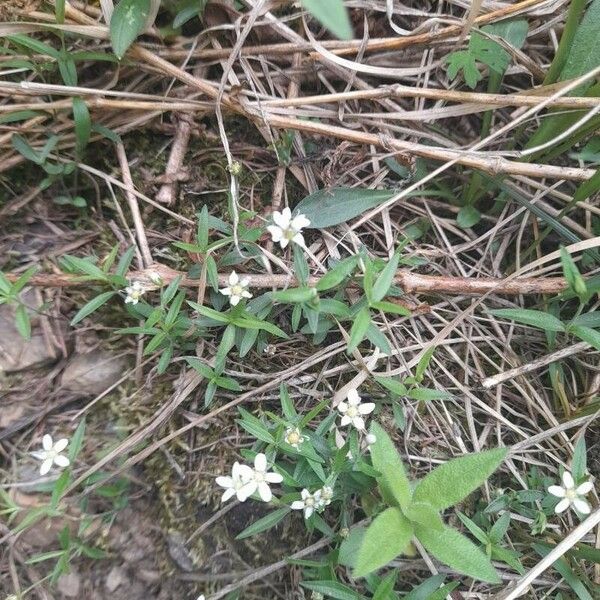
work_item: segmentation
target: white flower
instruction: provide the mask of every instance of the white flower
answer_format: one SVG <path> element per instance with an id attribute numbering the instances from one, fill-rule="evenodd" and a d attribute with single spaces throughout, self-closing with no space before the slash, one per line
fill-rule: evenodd
<path id="1" fill-rule="evenodd" d="M 257 490 L 261 499 L 265 502 L 269 502 L 272 498 L 272 493 L 269 484 L 274 483 L 280 483 L 283 481 L 283 477 L 277 473 L 267 471 L 267 460 L 265 454 L 260 453 L 256 455 L 254 462 L 253 478 L 251 482 L 253 488 L 252 493 Z"/>
<path id="2" fill-rule="evenodd" d="M 591 511 L 590 505 L 583 497 L 593 489 L 593 482 L 587 481 L 576 487 L 572 474 L 568 471 L 564 471 L 562 477 L 563 486 L 553 485 L 548 488 L 548 492 L 553 495 L 563 499 L 554 507 L 557 514 L 565 511 L 569 506 L 573 506 L 577 511 L 583 514 L 589 514 Z"/>
<path id="3" fill-rule="evenodd" d="M 136 305 L 139 301 L 146 290 L 143 285 L 140 281 L 134 281 L 131 286 L 126 287 L 125 290 L 126 295 L 125 302 L 127 304 L 131 304 Z"/>
<path id="4" fill-rule="evenodd" d="M 40 469 L 40 474 L 45 475 L 49 472 L 53 464 L 54 464 L 62 468 L 68 467 L 70 463 L 69 459 L 61 454 L 60 453 L 65 450 L 69 442 L 67 438 L 60 439 L 54 443 L 52 438 L 49 434 L 43 435 L 42 442 L 43 450 L 33 452 L 32 455 L 36 458 L 42 461 Z"/>
<path id="5" fill-rule="evenodd" d="M 216 478 L 216 483 L 225 489 L 221 501 L 225 502 L 235 495 L 240 502 L 243 502 L 254 493 L 256 487 L 253 480 L 253 470 L 248 466 L 235 462 L 233 466 L 231 476 L 220 476 Z"/>
<path id="6" fill-rule="evenodd" d="M 238 275 L 232 270 L 228 280 L 229 286 L 218 291 L 222 294 L 230 297 L 230 303 L 232 306 L 236 306 L 242 298 L 251 298 L 252 294 L 246 290 L 249 284 L 249 279 L 247 278 L 240 279 Z"/>
<path id="7" fill-rule="evenodd" d="M 309 438 L 302 435 L 299 428 L 295 427 L 288 427 L 285 434 L 284 441 L 288 444 L 298 450 L 301 444 Z"/>
<path id="8" fill-rule="evenodd" d="M 329 486 L 323 486 L 317 493 L 319 496 L 318 508 L 322 508 L 329 505 L 331 503 L 333 496 L 333 488 Z"/>
<path id="9" fill-rule="evenodd" d="M 205 596 L 206 595 L 202 594 L 195 600 L 206 600 L 205 597 Z"/>
<path id="10" fill-rule="evenodd" d="M 308 227 L 311 222 L 303 215 L 298 215 L 292 218 L 291 211 L 287 206 L 282 212 L 274 211 L 272 215 L 275 224 L 267 227 L 272 237 L 272 241 L 279 244 L 283 250 L 291 241 L 302 247 L 305 246 L 304 238 L 301 232 L 303 228 Z"/>
<path id="11" fill-rule="evenodd" d="M 356 389 L 351 389 L 347 395 L 347 402 L 341 401 L 338 406 L 338 410 L 342 417 L 340 425 L 345 426 L 351 424 L 358 430 L 365 430 L 365 422 L 363 417 L 371 413 L 375 407 L 375 403 L 362 403 Z"/>
<path id="12" fill-rule="evenodd" d="M 296 510 L 304 510 L 304 518 L 307 519 L 312 515 L 314 511 L 320 507 L 321 500 L 320 495 L 321 491 L 319 490 L 312 495 L 306 488 L 301 491 L 302 500 L 294 501 L 291 505 L 291 509 Z"/>

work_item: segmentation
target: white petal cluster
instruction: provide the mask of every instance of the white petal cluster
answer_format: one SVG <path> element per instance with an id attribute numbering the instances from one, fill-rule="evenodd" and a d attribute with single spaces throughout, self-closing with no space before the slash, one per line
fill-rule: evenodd
<path id="1" fill-rule="evenodd" d="M 347 401 L 340 402 L 338 406 L 338 411 L 342 417 L 339 425 L 344 426 L 351 425 L 360 431 L 365 431 L 365 422 L 364 417 L 372 412 L 375 407 L 375 403 L 363 403 L 356 389 L 350 389 L 347 395 Z"/>
<path id="2" fill-rule="evenodd" d="M 300 429 L 297 427 L 288 427 L 285 434 L 284 439 L 285 442 L 297 450 L 298 450 L 301 444 L 308 440 L 308 437 L 302 435 Z"/>
<path id="3" fill-rule="evenodd" d="M 265 502 L 270 502 L 272 498 L 272 492 L 269 484 L 280 483 L 284 480 L 280 474 L 267 471 L 267 460 L 264 454 L 260 453 L 256 455 L 254 462 L 254 468 L 236 462 L 233 466 L 231 476 L 220 476 L 216 478 L 216 483 L 225 489 L 222 498 L 222 502 L 227 501 L 235 495 L 240 502 L 243 502 L 258 491 L 260 498 Z"/>
<path id="4" fill-rule="evenodd" d="M 592 511 L 589 504 L 584 498 L 593 488 L 593 483 L 589 480 L 576 487 L 572 474 L 568 471 L 564 471 L 562 477 L 563 486 L 553 485 L 548 488 L 549 493 L 561 499 L 555 507 L 555 512 L 558 514 L 563 512 L 572 506 L 577 511 L 582 514 L 588 514 Z"/>
<path id="5" fill-rule="evenodd" d="M 131 304 L 136 305 L 146 291 L 144 285 L 139 281 L 134 281 L 131 285 L 125 288 L 126 297 L 125 298 L 125 304 Z"/>
<path id="6" fill-rule="evenodd" d="M 320 511 L 331 503 L 333 496 L 333 489 L 329 486 L 324 486 L 313 493 L 310 493 L 306 488 L 301 491 L 301 499 L 293 502 L 290 507 L 294 510 L 303 510 L 305 519 L 310 518 L 315 511 Z"/>
<path id="7" fill-rule="evenodd" d="M 244 278 L 240 279 L 239 275 L 234 271 L 232 271 L 228 279 L 228 287 L 219 290 L 222 295 L 229 296 L 230 305 L 235 306 L 240 302 L 242 298 L 251 298 L 252 294 L 248 290 L 249 282 L 249 278 Z"/>
<path id="8" fill-rule="evenodd" d="M 43 462 L 40 467 L 40 475 L 45 475 L 49 472 L 53 465 L 63 468 L 68 467 L 70 463 L 69 458 L 61 454 L 66 448 L 69 442 L 67 438 L 60 439 L 55 442 L 49 434 L 45 434 L 42 439 L 42 450 L 33 452 L 32 455 Z"/>
<path id="9" fill-rule="evenodd" d="M 286 247 L 291 241 L 302 247 L 306 245 L 301 231 L 310 225 L 310 221 L 302 214 L 296 216 L 292 218 L 291 210 L 285 207 L 282 212 L 274 211 L 272 215 L 274 224 L 267 227 L 272 237 L 273 242 L 279 243 L 282 249 Z"/>

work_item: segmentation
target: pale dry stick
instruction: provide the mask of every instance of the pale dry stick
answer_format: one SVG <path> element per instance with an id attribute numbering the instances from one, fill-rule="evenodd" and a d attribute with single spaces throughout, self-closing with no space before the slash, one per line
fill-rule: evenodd
<path id="1" fill-rule="evenodd" d="M 268 576 L 279 570 L 289 566 L 289 560 L 297 560 L 310 555 L 331 543 L 331 538 L 327 537 L 323 537 L 322 539 L 308 547 L 295 553 L 284 559 L 275 563 L 257 570 L 233 583 L 226 586 L 215 594 L 209 596 L 208 600 L 218 600 L 226 596 L 236 590 Z"/>
<path id="2" fill-rule="evenodd" d="M 536 579 L 540 575 L 577 543 L 589 532 L 600 523 L 600 509 L 597 509 L 581 523 L 569 534 L 547 555 L 509 590 L 493 596 L 493 600 L 513 600 L 520 597 Z"/>
<path id="3" fill-rule="evenodd" d="M 464 278 L 460 277 L 423 275 L 405 270 L 398 270 L 393 282 L 407 293 L 439 293 L 477 296 L 490 293 L 505 295 L 554 294 L 564 291 L 568 285 L 563 277 L 536 278 L 520 278 L 513 276 L 505 278 Z M 127 277 L 132 280 L 139 280 L 150 289 L 155 288 L 149 273 L 158 272 L 166 285 L 178 277 L 182 277 L 180 286 L 197 288 L 198 280 L 187 277 L 185 273 L 177 271 L 159 263 L 154 263 L 148 270 L 128 272 Z M 277 274 L 244 274 L 248 279 L 250 288 L 276 288 L 280 289 L 300 284 L 293 275 Z M 37 274 L 28 281 L 29 285 L 44 287 L 82 287 L 90 282 L 82 282 L 77 276 L 70 274 Z M 219 285 L 227 286 L 229 273 L 222 273 L 218 275 Z M 11 281 L 16 281 L 19 273 L 6 273 L 5 276 Z M 309 286 L 314 287 L 320 279 L 311 276 L 308 282 Z"/>
<path id="4" fill-rule="evenodd" d="M 589 344 L 585 342 L 580 342 L 535 360 L 527 364 L 508 370 L 491 377 L 489 377 L 481 381 L 481 385 L 486 389 L 490 389 L 504 382 L 534 371 L 539 369 L 552 363 L 561 360 L 590 348 Z"/>
<path id="5" fill-rule="evenodd" d="M 132 217 L 134 222 L 134 226 L 138 243 L 142 256 L 144 267 L 148 268 L 153 262 L 152 256 L 149 248 L 141 215 L 134 191 L 134 186 L 127 158 L 123 144 L 119 142 L 116 144 L 117 154 L 123 177 L 123 181 L 126 187 L 126 196 Z"/>

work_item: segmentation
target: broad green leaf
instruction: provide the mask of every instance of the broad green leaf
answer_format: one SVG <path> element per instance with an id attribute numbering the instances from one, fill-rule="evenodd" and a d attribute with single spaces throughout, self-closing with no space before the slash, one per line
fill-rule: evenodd
<path id="1" fill-rule="evenodd" d="M 355 188 L 332 188 L 320 190 L 303 199 L 296 207 L 294 211 L 295 214 L 304 214 L 310 221 L 309 228 L 319 229 L 333 226 L 346 222 L 379 205 L 393 196 L 393 192 L 385 190 L 375 190 Z M 320 4 L 323 0 L 317 0 Z"/>
<path id="2" fill-rule="evenodd" d="M 413 527 L 398 508 L 390 507 L 376 517 L 366 531 L 357 558 L 353 573 L 354 577 L 363 577 L 384 566 L 400 554 L 405 551 L 413 536 Z"/>
<path id="3" fill-rule="evenodd" d="M 271 292 L 271 298 L 276 301 L 284 303 L 301 303 L 313 301 L 317 296 L 317 289 L 310 287 L 300 287 L 298 288 L 291 288 L 286 290 Z"/>
<path id="4" fill-rule="evenodd" d="M 578 325 L 569 327 L 569 331 L 582 340 L 586 342 L 595 348 L 595 349 L 600 350 L 600 332 L 591 328 Z"/>
<path id="5" fill-rule="evenodd" d="M 526 309 L 499 309 L 489 311 L 492 315 L 513 320 L 517 322 L 535 327 L 547 331 L 551 331 L 558 332 L 565 331 L 565 326 L 558 318 L 548 313 L 542 311 Z"/>
<path id="6" fill-rule="evenodd" d="M 356 267 L 358 259 L 356 255 L 351 256 L 351 257 L 344 259 L 338 263 L 319 279 L 316 286 L 317 291 L 326 291 L 342 283 L 346 277 L 350 276 Z"/>
<path id="7" fill-rule="evenodd" d="M 80 309 L 72 320 L 70 325 L 73 325 L 79 322 L 102 306 L 117 294 L 113 291 L 108 291 L 110 292 L 105 292 L 97 296 L 91 300 Z"/>
<path id="8" fill-rule="evenodd" d="M 412 502 L 403 512 L 408 519 L 416 524 L 422 525 L 437 530 L 441 530 L 443 527 L 443 522 L 437 510 L 430 504 L 426 502 Z"/>
<path id="9" fill-rule="evenodd" d="M 412 589 L 410 593 L 405 596 L 402 600 L 430 600 L 431 597 L 440 587 L 444 583 L 445 577 L 444 575 L 434 575 L 416 587 Z"/>
<path id="10" fill-rule="evenodd" d="M 509 19 L 493 23 L 493 24 L 484 26 L 482 30 L 487 33 L 498 36 L 509 42 L 511 46 L 518 49 L 522 48 L 526 39 L 528 31 L 528 23 L 527 19 L 520 18 L 516 19 Z"/>
<path id="11" fill-rule="evenodd" d="M 301 586 L 313 591 L 320 593 L 329 598 L 336 600 L 362 600 L 364 597 L 349 587 L 336 581 L 330 580 L 326 580 L 324 581 L 300 582 Z"/>
<path id="12" fill-rule="evenodd" d="M 84 100 L 78 97 L 74 97 L 72 100 L 72 108 L 75 127 L 76 143 L 76 149 L 79 155 L 81 155 L 89 143 L 91 132 L 91 120 L 89 111 L 87 105 Z"/>
<path id="13" fill-rule="evenodd" d="M 591 312 L 580 315 L 571 321 L 569 327 L 570 329 L 573 325 L 577 325 L 590 328 L 600 328 L 600 311 L 591 311 Z"/>
<path id="14" fill-rule="evenodd" d="M 400 256 L 397 251 L 389 261 L 373 285 L 372 294 L 372 302 L 378 302 L 382 300 L 388 292 L 393 282 L 398 267 Z"/>
<path id="15" fill-rule="evenodd" d="M 477 224 L 481 219 L 481 213 L 473 206 L 468 205 L 462 207 L 459 212 L 456 219 L 457 223 L 461 228 L 466 229 L 470 228 Z"/>
<path id="16" fill-rule="evenodd" d="M 80 422 L 77 428 L 70 441 L 69 446 L 68 457 L 72 465 L 77 457 L 83 445 L 83 441 L 85 433 L 86 425 L 86 421 L 85 416 Z"/>
<path id="17" fill-rule="evenodd" d="M 359 526 L 351 529 L 349 534 L 341 543 L 338 556 L 338 564 L 353 568 L 355 566 L 358 553 L 363 541 L 366 530 L 366 527 Z"/>
<path id="18" fill-rule="evenodd" d="M 353 35 L 350 19 L 343 0 L 301 0 L 303 7 L 310 12 L 312 16 L 337 37 L 341 39 L 351 39 Z"/>
<path id="19" fill-rule="evenodd" d="M 247 538 L 272 528 L 280 522 L 291 510 L 289 507 L 283 507 L 270 513 L 253 523 L 242 531 L 241 533 L 237 535 L 235 539 L 239 540 Z"/>
<path id="20" fill-rule="evenodd" d="M 363 308 L 357 314 L 350 331 L 350 338 L 348 344 L 347 352 L 350 354 L 355 350 L 364 338 L 371 323 L 371 316 L 368 308 Z"/>
<path id="21" fill-rule="evenodd" d="M 393 592 L 393 590 L 397 580 L 398 574 L 397 570 L 393 570 L 384 578 L 378 586 L 373 596 L 372 600 L 390 600 L 390 596 Z"/>
<path id="22" fill-rule="evenodd" d="M 375 301 L 370 303 L 371 308 L 376 310 L 380 310 L 387 313 L 396 314 L 402 316 L 410 316 L 411 312 L 404 306 L 387 301 L 381 301 L 375 302 Z"/>
<path id="23" fill-rule="evenodd" d="M 443 399 L 448 399 L 452 397 L 452 394 L 448 392 L 433 389 L 425 388 L 415 388 L 408 391 L 407 396 L 415 400 L 422 401 L 429 401 Z"/>
<path id="24" fill-rule="evenodd" d="M 186 302 L 195 310 L 200 314 L 204 316 L 219 322 L 224 323 L 229 323 L 230 319 L 229 315 L 224 314 L 209 307 L 204 306 L 192 301 Z"/>
<path id="25" fill-rule="evenodd" d="M 26 307 L 22 304 L 17 307 L 15 314 L 15 325 L 19 333 L 25 340 L 29 340 L 31 336 L 31 324 L 29 315 Z"/>
<path id="26" fill-rule="evenodd" d="M 37 54 L 45 55 L 57 60 L 60 58 L 60 52 L 51 46 L 41 41 L 34 38 L 31 38 L 24 34 L 7 35 L 6 37 L 9 41 L 25 47 Z"/>
<path id="27" fill-rule="evenodd" d="M 380 377 L 376 376 L 375 379 L 378 383 L 387 389 L 395 395 L 401 397 L 406 396 L 407 392 L 406 386 L 400 381 L 395 378 L 389 377 Z"/>
<path id="28" fill-rule="evenodd" d="M 371 323 L 368 328 L 366 334 L 366 338 L 380 350 L 384 354 L 388 356 L 392 355 L 392 349 L 390 344 L 387 338 L 383 332 L 373 323 Z"/>
<path id="29" fill-rule="evenodd" d="M 437 510 L 443 510 L 458 503 L 484 483 L 489 476 L 500 466 L 507 453 L 507 448 L 498 448 L 491 450 L 469 454 L 451 460 L 437 467 L 421 480 L 414 489 L 413 501 L 425 502 L 429 503 Z"/>
<path id="30" fill-rule="evenodd" d="M 585 435 L 581 435 L 575 445 L 571 467 L 573 477 L 576 483 L 581 483 L 581 481 L 585 476 L 587 472 L 587 456 Z"/>
<path id="31" fill-rule="evenodd" d="M 267 321 L 263 321 L 253 318 L 247 314 L 243 317 L 239 317 L 234 319 L 233 323 L 243 328 L 252 329 L 264 330 L 274 335 L 285 339 L 288 337 L 286 333 L 278 327 Z"/>
<path id="32" fill-rule="evenodd" d="M 500 583 L 501 581 L 489 558 L 467 538 L 456 530 L 443 525 L 442 530 L 434 530 L 424 526 L 418 525 L 414 527 L 416 536 L 426 549 L 437 559 L 460 573 L 467 575 L 475 579 L 491 583 Z"/>
<path id="33" fill-rule="evenodd" d="M 184 360 L 195 370 L 200 374 L 207 379 L 211 380 L 215 377 L 215 373 L 211 368 L 198 358 L 193 356 L 183 356 Z"/>
<path id="34" fill-rule="evenodd" d="M 130 45 L 135 41 L 137 37 L 143 30 L 150 11 L 150 0 L 121 0 L 116 6 L 110 21 L 110 34 L 113 50 L 118 59 L 122 59 Z"/>
<path id="35" fill-rule="evenodd" d="M 16 151 L 20 153 L 24 158 L 39 165 L 43 162 L 38 152 L 32 148 L 26 140 L 21 136 L 15 133 L 11 138 L 11 142 Z"/>
<path id="36" fill-rule="evenodd" d="M 377 423 L 373 422 L 369 431 L 376 436 L 376 442 L 371 445 L 371 459 L 374 468 L 382 474 L 378 482 L 385 499 L 390 503 L 395 502 L 404 510 L 411 504 L 411 486 L 406 473 L 404 465 L 394 444 L 384 429 Z"/>
<path id="37" fill-rule="evenodd" d="M 256 417 L 249 412 L 242 408 L 238 410 L 243 417 L 237 421 L 244 429 L 260 440 L 271 444 L 275 443 L 275 439 L 262 422 Z"/>

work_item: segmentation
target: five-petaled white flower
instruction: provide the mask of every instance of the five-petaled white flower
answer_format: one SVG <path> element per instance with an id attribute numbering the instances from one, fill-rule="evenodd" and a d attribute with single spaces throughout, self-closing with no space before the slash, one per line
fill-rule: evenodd
<path id="1" fill-rule="evenodd" d="M 254 493 L 256 487 L 253 480 L 253 470 L 248 466 L 235 462 L 233 466 L 231 476 L 220 476 L 216 478 L 216 483 L 225 489 L 221 501 L 225 502 L 235 495 L 239 501 L 243 502 Z"/>
<path id="2" fill-rule="evenodd" d="M 321 489 L 312 494 L 306 488 L 301 491 L 301 496 L 302 500 L 294 501 L 291 505 L 291 509 L 296 510 L 304 510 L 304 519 L 308 519 L 313 513 L 317 509 L 321 506 Z"/>
<path id="3" fill-rule="evenodd" d="M 587 481 L 576 487 L 572 474 L 568 471 L 564 471 L 562 477 L 563 486 L 553 485 L 548 488 L 549 493 L 561 499 L 555 507 L 555 511 L 557 514 L 565 511 L 569 506 L 573 506 L 577 511 L 583 514 L 589 514 L 591 511 L 590 505 L 583 497 L 593 489 L 593 482 Z"/>
<path id="4" fill-rule="evenodd" d="M 247 278 L 240 279 L 238 275 L 235 271 L 232 271 L 228 279 L 229 286 L 218 291 L 222 294 L 230 297 L 230 303 L 232 306 L 236 306 L 242 298 L 251 298 L 252 294 L 247 290 L 249 283 L 249 279 Z"/>
<path id="5" fill-rule="evenodd" d="M 329 486 L 324 486 L 316 493 L 320 495 L 319 496 L 318 508 L 323 508 L 331 503 L 333 496 L 333 488 Z"/>
<path id="6" fill-rule="evenodd" d="M 342 417 L 340 425 L 345 426 L 351 424 L 357 429 L 361 431 L 365 429 L 365 422 L 363 417 L 371 413 L 375 407 L 375 403 L 362 403 L 356 389 L 350 389 L 347 395 L 347 402 L 341 401 L 338 406 L 338 410 Z"/>
<path id="7" fill-rule="evenodd" d="M 311 222 L 302 214 L 298 215 L 292 218 L 291 210 L 287 206 L 282 212 L 274 211 L 272 215 L 275 224 L 267 227 L 272 237 L 272 241 L 279 244 L 283 250 L 291 241 L 302 247 L 305 246 L 304 238 L 301 232 L 303 228 L 308 227 Z"/>
<path id="8" fill-rule="evenodd" d="M 53 464 L 62 468 L 68 467 L 70 463 L 69 459 L 61 454 L 66 448 L 69 442 L 67 438 L 60 439 L 54 443 L 52 438 L 49 434 L 45 434 L 42 439 L 43 450 L 39 451 L 35 451 L 31 454 L 36 458 L 42 461 L 40 468 L 40 473 L 42 476 L 47 474 L 50 470 Z"/>
<path id="9" fill-rule="evenodd" d="M 285 434 L 284 441 L 288 444 L 293 447 L 297 450 L 302 443 L 308 439 L 308 437 L 302 435 L 300 429 L 296 427 L 288 427 Z"/>
<path id="10" fill-rule="evenodd" d="M 252 493 L 257 490 L 261 499 L 265 502 L 270 502 L 272 498 L 272 493 L 269 484 L 274 483 L 280 483 L 283 481 L 283 477 L 277 473 L 267 471 L 267 460 L 265 454 L 259 452 L 254 459 L 254 468 L 251 483 L 253 488 Z"/>
<path id="11" fill-rule="evenodd" d="M 146 290 L 143 284 L 139 281 L 134 281 L 131 286 L 126 287 L 125 290 L 126 295 L 125 302 L 127 304 L 131 304 L 136 305 L 139 301 Z"/>

